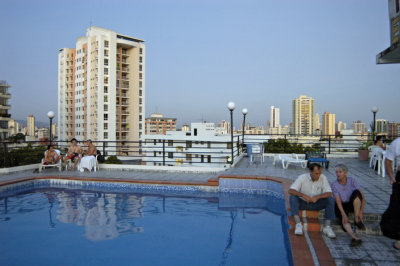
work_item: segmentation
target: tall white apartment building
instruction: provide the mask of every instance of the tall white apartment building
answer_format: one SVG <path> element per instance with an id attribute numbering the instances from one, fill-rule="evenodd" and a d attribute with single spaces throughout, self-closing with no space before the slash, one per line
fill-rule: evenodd
<path id="1" fill-rule="evenodd" d="M 144 130 L 145 96 L 145 46 L 143 40 L 120 34 L 103 28 L 93 26 L 87 29 L 86 37 L 78 37 L 75 48 L 61 48 L 58 57 L 58 140 L 69 140 L 74 137 L 80 140 L 86 139 L 112 141 L 138 141 Z"/>
<path id="2" fill-rule="evenodd" d="M 314 132 L 314 99 L 305 95 L 301 95 L 292 101 L 293 128 L 293 133 L 303 135 L 312 135 Z"/>
<path id="3" fill-rule="evenodd" d="M 324 112 L 323 117 L 323 135 L 335 135 L 335 114 L 330 113 L 328 112 Z"/>
<path id="4" fill-rule="evenodd" d="M 27 117 L 27 130 L 26 135 L 29 136 L 35 136 L 35 118 L 32 114 Z"/>
<path id="5" fill-rule="evenodd" d="M 280 119 L 279 117 L 280 109 L 273 106 L 271 106 L 270 109 L 270 127 L 273 128 L 278 128 L 280 124 Z"/>

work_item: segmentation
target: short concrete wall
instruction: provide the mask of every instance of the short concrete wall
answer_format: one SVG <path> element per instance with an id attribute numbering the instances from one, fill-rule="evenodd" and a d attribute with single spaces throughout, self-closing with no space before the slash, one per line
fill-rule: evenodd
<path id="1" fill-rule="evenodd" d="M 157 166 L 135 165 L 131 165 L 111 164 L 99 164 L 100 168 L 100 170 L 112 170 L 131 171 L 135 170 L 142 171 L 172 172 L 193 173 L 216 173 L 227 170 L 227 168 L 203 167 L 193 167 L 171 166 Z"/>
<path id="2" fill-rule="evenodd" d="M 38 169 L 40 164 L 30 164 L 32 165 L 27 165 L 14 167 L 6 168 L 0 168 L 0 175 L 4 174 L 8 174 L 16 172 L 31 170 Z"/>

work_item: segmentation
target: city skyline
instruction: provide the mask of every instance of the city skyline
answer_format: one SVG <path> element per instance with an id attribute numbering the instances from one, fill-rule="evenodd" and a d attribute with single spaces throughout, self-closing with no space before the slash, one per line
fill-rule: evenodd
<path id="1" fill-rule="evenodd" d="M 12 118 L 20 120 L 32 113 L 41 121 L 47 121 L 46 113 L 50 110 L 57 111 L 57 50 L 64 47 L 74 47 L 77 36 L 83 36 L 90 24 L 145 39 L 149 52 L 146 69 L 147 77 L 146 116 L 158 112 L 177 118 L 179 125 L 202 120 L 216 122 L 230 119 L 226 104 L 232 100 L 238 105 L 234 113 L 234 125 L 239 126 L 242 118 L 241 109 L 245 107 L 250 110 L 245 120 L 254 125 L 266 125 L 269 115 L 269 107 L 273 105 L 280 109 L 280 121 L 282 125 L 289 124 L 292 120 L 291 100 L 303 94 L 315 98 L 315 113 L 322 115 L 325 111 L 336 114 L 336 119 L 350 124 L 359 119 L 368 125 L 372 119 L 371 106 L 378 106 L 377 118 L 398 121 L 396 100 L 400 94 L 398 89 L 400 65 L 376 65 L 375 56 L 390 44 L 388 10 L 387 1 L 364 1 L 362 5 L 357 1 L 338 1 L 334 3 L 317 1 L 252 1 L 244 3 L 237 1 L 195 1 L 188 3 L 173 1 L 119 2 L 125 6 L 121 16 L 114 15 L 118 5 L 109 6 L 106 1 L 71 2 L 71 5 L 42 1 L 32 3 L 28 1 L 3 1 L 0 5 L 6 11 L 0 22 L 9 26 L 0 28 L 0 33 L 6 37 L 0 45 L 0 57 L 3 63 L 0 67 L 0 76 L 10 84 Z M 74 3 L 78 3 L 83 13 L 74 11 Z M 33 40 L 26 46 L 27 39 Z"/>

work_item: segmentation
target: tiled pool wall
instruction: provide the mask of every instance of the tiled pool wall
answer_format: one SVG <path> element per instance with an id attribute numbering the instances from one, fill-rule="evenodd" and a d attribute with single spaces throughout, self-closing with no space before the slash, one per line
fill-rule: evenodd
<path id="1" fill-rule="evenodd" d="M 283 199 L 284 195 L 282 184 L 272 180 L 249 179 L 249 178 L 244 179 L 236 178 L 227 178 L 219 177 L 219 191 L 224 192 L 248 193 L 262 193 L 273 194 L 277 197 Z"/>
<path id="2" fill-rule="evenodd" d="M 284 197 L 282 186 L 280 183 L 270 180 L 243 179 L 237 178 L 219 178 L 219 186 L 179 185 L 147 184 L 140 183 L 120 182 L 89 181 L 81 180 L 61 179 L 45 178 L 43 179 L 36 179 L 0 186 L 0 197 L 2 197 L 17 193 L 40 188 L 80 189 L 85 190 L 91 190 L 101 192 L 122 192 L 155 194 L 160 193 L 167 193 L 172 195 L 198 194 L 214 196 L 217 192 L 223 198 L 229 198 L 229 194 L 242 194 L 247 196 L 243 198 L 253 198 L 247 202 L 254 204 L 254 197 L 261 201 L 263 197 L 255 197 L 250 195 L 261 195 L 276 198 L 277 202 L 281 202 Z M 279 206 L 282 204 L 272 204 Z M 244 201 L 242 204 L 246 205 Z"/>

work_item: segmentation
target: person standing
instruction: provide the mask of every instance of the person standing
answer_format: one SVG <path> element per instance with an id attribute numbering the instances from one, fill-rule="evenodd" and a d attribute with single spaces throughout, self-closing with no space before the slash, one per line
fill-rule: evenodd
<path id="1" fill-rule="evenodd" d="M 335 238 L 336 236 L 331 227 L 331 220 L 335 220 L 334 205 L 334 201 L 332 197 L 332 190 L 326 177 L 322 173 L 322 168 L 319 164 L 313 163 L 309 165 L 309 173 L 300 175 L 291 186 L 289 190 L 290 198 L 290 207 L 296 223 L 295 231 L 295 235 L 303 235 L 303 227 L 300 220 L 299 213 L 300 210 L 320 210 L 325 209 L 325 225 L 323 228 L 323 233 L 330 238 Z"/>
<path id="2" fill-rule="evenodd" d="M 393 189 L 395 184 L 399 185 L 400 183 L 400 137 L 398 137 L 391 143 L 389 147 L 386 151 L 385 168 L 386 170 L 390 179 L 390 184 L 393 185 Z M 393 245 L 395 249 L 400 250 L 400 240 L 397 240 Z M 393 162 L 396 167 L 397 167 L 394 172 L 392 166 Z M 392 197 L 394 196 L 393 192 Z M 395 191 L 394 188 L 393 191 Z M 400 202 L 397 203 L 400 204 Z"/>

